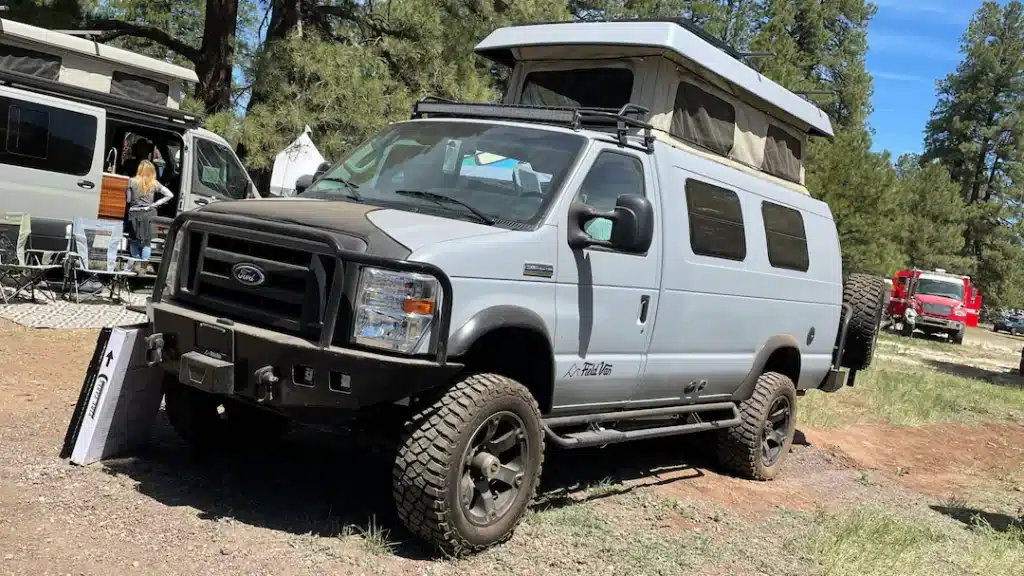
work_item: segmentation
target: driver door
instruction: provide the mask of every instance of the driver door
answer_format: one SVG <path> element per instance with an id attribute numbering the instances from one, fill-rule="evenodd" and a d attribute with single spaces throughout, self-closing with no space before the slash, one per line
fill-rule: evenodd
<path id="1" fill-rule="evenodd" d="M 190 132 L 186 137 L 186 157 L 182 163 L 182 193 L 178 206 L 179 212 L 196 209 L 212 202 L 223 200 L 242 199 L 255 195 L 255 188 L 241 163 L 231 149 L 223 143 Z"/>

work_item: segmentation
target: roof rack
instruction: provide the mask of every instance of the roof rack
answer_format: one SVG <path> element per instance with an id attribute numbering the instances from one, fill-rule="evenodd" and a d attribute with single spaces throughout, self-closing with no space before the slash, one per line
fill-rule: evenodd
<path id="1" fill-rule="evenodd" d="M 654 142 L 653 128 L 646 120 L 650 110 L 639 105 L 627 104 L 620 109 L 573 107 L 554 107 L 500 104 L 451 102 L 438 98 L 428 97 L 414 104 L 411 119 L 417 119 L 427 117 L 449 117 L 483 119 L 508 120 L 565 126 L 577 131 L 587 126 L 607 126 L 610 122 L 615 124 L 618 143 L 624 147 L 634 147 L 628 139 L 629 128 L 638 128 L 643 130 L 643 150 L 652 154 Z"/>

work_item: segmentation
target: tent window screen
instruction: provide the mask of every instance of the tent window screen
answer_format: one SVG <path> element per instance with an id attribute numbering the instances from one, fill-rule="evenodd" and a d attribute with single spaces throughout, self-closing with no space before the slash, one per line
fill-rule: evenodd
<path id="1" fill-rule="evenodd" d="M 674 136 L 726 157 L 732 151 L 735 137 L 736 111 L 732 104 L 690 83 L 680 82 L 676 94 L 670 132 Z"/>
<path id="2" fill-rule="evenodd" d="M 801 172 L 802 148 L 800 140 L 788 133 L 778 126 L 772 125 L 768 129 L 762 168 L 767 173 L 798 183 L 800 182 Z"/>
<path id="3" fill-rule="evenodd" d="M 695 255 L 739 261 L 744 261 L 746 254 L 745 230 L 740 200 L 735 192 L 696 180 L 689 179 L 686 183 L 686 197 L 689 219 L 691 247 Z"/>
<path id="4" fill-rule="evenodd" d="M 169 85 L 155 80 L 115 71 L 112 77 L 110 92 L 113 95 L 119 96 L 142 102 L 163 106 L 167 105 L 169 90 Z"/>
<path id="5" fill-rule="evenodd" d="M 794 209 L 770 202 L 762 202 L 762 209 L 769 261 L 772 267 L 805 272 L 809 269 L 809 256 L 804 223 L 801 213 Z"/>
<path id="6" fill-rule="evenodd" d="M 602 68 L 531 72 L 526 76 L 520 102 L 524 105 L 605 108 L 619 109 L 630 101 L 634 80 L 632 71 L 625 68 L 608 67 Z"/>
<path id="7" fill-rule="evenodd" d="M 11 72 L 21 73 L 54 81 L 59 79 L 62 60 L 57 56 L 7 45 L 0 45 L 0 69 Z"/>

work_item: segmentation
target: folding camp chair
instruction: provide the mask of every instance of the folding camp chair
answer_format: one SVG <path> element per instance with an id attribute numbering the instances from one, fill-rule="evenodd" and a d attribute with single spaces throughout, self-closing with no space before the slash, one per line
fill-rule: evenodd
<path id="1" fill-rule="evenodd" d="M 38 302 L 36 296 L 37 286 L 40 293 L 51 301 L 56 301 L 56 296 L 44 281 L 47 274 L 63 267 L 59 262 L 60 252 L 33 250 L 27 247 L 31 231 L 31 217 L 26 214 L 7 213 L 0 222 L 0 296 L 5 304 L 9 304 L 11 299 L 15 299 L 21 294 L 27 292 L 28 299 L 34 303 Z M 13 288 L 13 294 L 9 297 L 6 292 L 5 287 Z"/>
<path id="2" fill-rule="evenodd" d="M 76 304 L 81 301 L 80 286 L 90 282 L 105 283 L 111 301 L 119 303 L 124 303 L 123 292 L 128 286 L 128 280 L 136 274 L 131 270 L 135 260 L 121 257 L 118 252 L 123 239 L 123 223 L 119 221 L 75 218 L 69 232 L 69 243 L 65 266 L 65 294 L 73 293 Z M 71 286 L 67 287 L 69 281 Z"/>

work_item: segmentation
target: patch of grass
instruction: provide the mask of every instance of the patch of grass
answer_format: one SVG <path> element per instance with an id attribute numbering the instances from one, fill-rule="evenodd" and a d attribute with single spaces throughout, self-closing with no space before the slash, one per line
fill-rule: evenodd
<path id="1" fill-rule="evenodd" d="M 885 510 L 869 507 L 859 507 L 837 515 L 817 512 L 807 533 L 790 545 L 823 576 L 931 576 L 935 574 L 1006 575 L 1024 573 L 1024 531 L 1015 527 L 1002 533 L 985 524 L 970 528 L 962 528 L 926 517 L 916 518 L 896 516 Z"/>
<path id="2" fill-rule="evenodd" d="M 800 422 L 811 426 L 834 427 L 865 423 L 884 423 L 896 426 L 910 426 L 939 421 L 956 421 L 968 423 L 1009 421 L 1020 417 L 1020 409 L 1024 404 L 1024 390 L 1000 386 L 984 381 L 947 374 L 919 365 L 897 362 L 876 357 L 871 368 L 856 375 L 855 387 L 845 387 L 834 395 L 812 391 L 800 400 Z"/>

